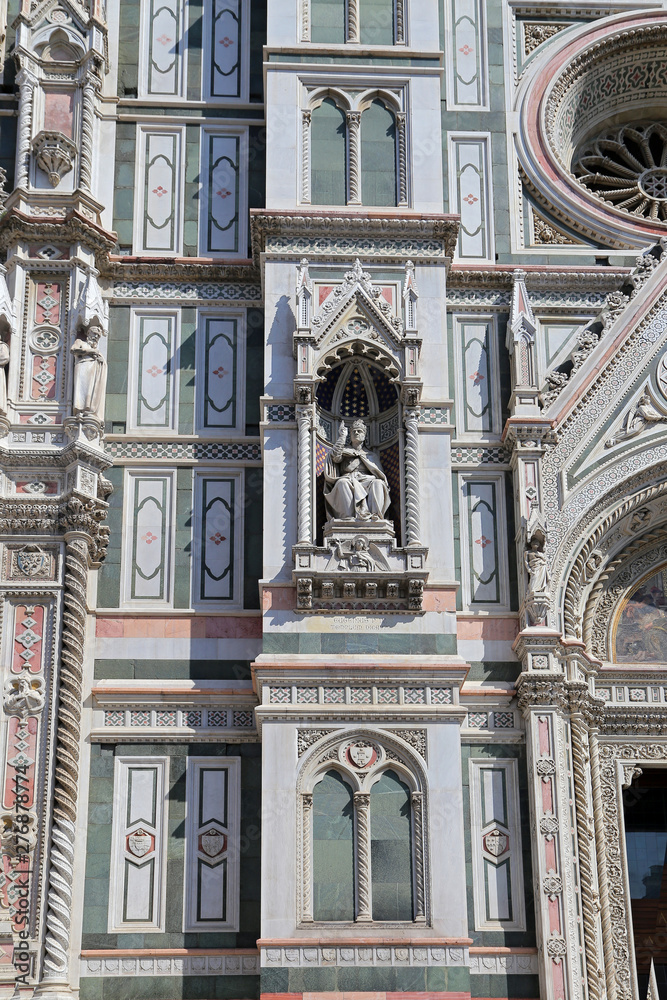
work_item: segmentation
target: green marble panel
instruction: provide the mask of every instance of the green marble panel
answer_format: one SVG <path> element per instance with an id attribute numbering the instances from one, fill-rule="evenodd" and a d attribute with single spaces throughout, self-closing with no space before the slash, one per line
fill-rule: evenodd
<path id="1" fill-rule="evenodd" d="M 372 787 L 370 799 L 372 902 L 373 920 L 413 920 L 412 884 L 410 795 L 409 788 L 390 769 Z"/>
<path id="2" fill-rule="evenodd" d="M 336 771 L 329 771 L 315 787 L 313 795 L 313 909 L 314 920 L 342 921 L 354 919 L 353 792 Z"/>

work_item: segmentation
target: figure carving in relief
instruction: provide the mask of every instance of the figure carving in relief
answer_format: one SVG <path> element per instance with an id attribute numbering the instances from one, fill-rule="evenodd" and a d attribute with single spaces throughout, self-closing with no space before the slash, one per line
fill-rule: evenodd
<path id="1" fill-rule="evenodd" d="M 387 571 L 389 568 L 379 547 L 359 534 L 351 540 L 331 539 L 335 557 L 338 561 L 338 569 L 356 572 L 371 572 L 375 570 Z"/>
<path id="2" fill-rule="evenodd" d="M 7 380 L 8 366 L 10 358 L 10 352 L 9 345 L 0 337 L 0 414 L 6 415 L 8 406 L 7 393 Z"/>
<path id="3" fill-rule="evenodd" d="M 530 596 L 537 594 L 543 594 L 548 591 L 549 581 L 549 577 L 547 557 L 539 540 L 536 538 L 530 542 L 530 547 L 524 554 L 524 562 L 529 578 L 527 593 Z"/>
<path id="4" fill-rule="evenodd" d="M 363 447 L 367 431 L 363 420 L 356 419 L 349 431 L 350 443 L 346 448 L 347 429 L 342 421 L 337 440 L 326 461 L 324 494 L 329 517 L 347 520 L 379 520 L 383 518 L 390 501 L 388 484 L 379 456 Z"/>
<path id="5" fill-rule="evenodd" d="M 622 427 L 618 434 L 608 439 L 604 444 L 607 448 L 640 434 L 649 424 L 667 421 L 667 415 L 658 411 L 652 402 L 649 394 L 645 392 L 640 397 L 635 405 L 629 410 Z"/>
<path id="6" fill-rule="evenodd" d="M 103 422 L 106 380 L 106 363 L 103 356 L 97 348 L 104 331 L 100 325 L 93 323 L 85 330 L 80 330 L 71 348 L 74 359 L 74 377 L 73 410 L 74 414 L 89 415 Z"/>

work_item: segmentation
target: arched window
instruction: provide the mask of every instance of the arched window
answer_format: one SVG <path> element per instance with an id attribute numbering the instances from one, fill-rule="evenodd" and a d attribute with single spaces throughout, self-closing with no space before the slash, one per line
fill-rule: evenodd
<path id="1" fill-rule="evenodd" d="M 408 758 L 411 754 L 393 741 L 391 750 L 381 740 L 345 736 L 334 749 L 329 739 L 307 764 L 302 786 L 300 825 L 302 833 L 299 867 L 301 872 L 300 919 L 304 922 L 427 922 L 426 878 L 425 800 L 423 768 Z M 335 769 L 331 767 L 332 755 L 336 761 Z"/>
<path id="2" fill-rule="evenodd" d="M 394 0 L 358 0 L 360 41 L 363 44 L 392 46 L 395 41 L 395 5 Z"/>
<path id="3" fill-rule="evenodd" d="M 312 111 L 311 138 L 311 203 L 322 205 L 346 205 L 346 136 L 345 115 L 331 98 L 325 98 L 319 106 Z"/>
<path id="4" fill-rule="evenodd" d="M 372 206 L 396 206 L 397 200 L 396 122 L 393 113 L 377 98 L 363 113 L 361 120 L 361 196 L 362 204 Z"/>
<path id="5" fill-rule="evenodd" d="M 410 921 L 413 917 L 411 803 L 409 789 L 391 769 L 384 772 L 371 789 L 370 803 L 372 909 L 373 920 Z"/>
<path id="6" fill-rule="evenodd" d="M 336 770 L 329 770 L 314 788 L 312 804 L 313 822 L 313 919 L 328 921 L 353 921 L 355 916 L 354 889 L 354 852 L 353 829 L 354 824 L 353 791 Z"/>
<path id="7" fill-rule="evenodd" d="M 302 41 L 324 44 L 341 44 L 345 43 L 388 46 L 406 43 L 406 0 L 302 0 Z"/>
<path id="8" fill-rule="evenodd" d="M 325 44 L 341 44 L 346 41 L 345 8 L 345 0 L 310 0 L 311 36 L 311 42 Z"/>

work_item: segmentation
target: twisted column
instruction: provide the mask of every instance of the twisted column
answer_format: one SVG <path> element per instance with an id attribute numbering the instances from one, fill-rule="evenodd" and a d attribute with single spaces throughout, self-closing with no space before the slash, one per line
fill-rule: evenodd
<path id="1" fill-rule="evenodd" d="M 425 892 L 424 859 L 423 816 L 423 792 L 412 792 L 411 796 L 413 825 L 415 876 L 415 900 L 414 907 L 415 919 L 425 919 Z"/>
<path id="2" fill-rule="evenodd" d="M 302 41 L 311 41 L 310 24 L 310 0 L 302 0 L 301 16 L 302 20 L 301 29 L 301 37 Z"/>
<path id="3" fill-rule="evenodd" d="M 303 203 L 310 203 L 311 199 L 311 174 L 310 151 L 310 144 L 312 113 L 311 110 L 304 110 L 302 113 L 302 173 L 301 177 L 302 187 L 302 193 L 301 197 Z"/>
<path id="4" fill-rule="evenodd" d="M 79 771 L 79 752 L 83 663 L 86 616 L 86 590 L 89 544 L 89 537 L 82 532 L 73 531 L 65 533 L 66 555 L 63 603 L 63 627 L 55 755 L 54 816 L 50 847 L 43 983 L 68 983 L 69 960 L 75 832 Z"/>
<path id="5" fill-rule="evenodd" d="M 401 44 L 405 42 L 405 0 L 396 0 L 396 29 L 395 40 L 396 44 Z"/>
<path id="6" fill-rule="evenodd" d="M 96 82 L 92 76 L 88 74 L 83 86 L 81 136 L 80 167 L 80 175 L 79 182 L 82 189 L 90 192 L 92 183 L 92 170 L 94 135 L 94 115 L 96 92 Z"/>
<path id="7" fill-rule="evenodd" d="M 398 206 L 404 206 L 408 204 L 407 156 L 406 136 L 407 120 L 406 112 L 398 112 L 395 116 L 396 121 L 398 152 Z"/>
<path id="8" fill-rule="evenodd" d="M 600 772 L 599 749 L 596 735 L 592 733 L 589 740 L 590 752 L 590 768 L 593 802 L 600 909 L 605 974 L 608 1000 L 615 1000 L 617 994 L 616 983 L 613 930 L 610 911 L 609 892 L 605 860 L 604 825 L 605 821 Z"/>
<path id="9" fill-rule="evenodd" d="M 297 407 L 297 447 L 298 475 L 297 542 L 309 544 L 312 540 L 312 533 L 311 442 L 311 430 L 313 423 L 313 413 L 312 404 Z"/>
<path id="10" fill-rule="evenodd" d="M 348 175 L 349 179 L 347 204 L 361 204 L 361 181 L 360 158 L 360 126 L 361 112 L 346 112 L 348 140 Z"/>
<path id="11" fill-rule="evenodd" d="M 313 793 L 303 793 L 302 798 L 302 921 L 313 921 L 312 904 L 312 853 L 311 842 Z"/>
<path id="12" fill-rule="evenodd" d="M 348 0 L 347 7 L 346 41 L 350 43 L 359 43 L 359 21 L 358 0 Z"/>
<path id="13" fill-rule="evenodd" d="M 587 780 L 589 760 L 588 745 L 588 734 L 580 715 L 572 715 L 571 720 L 571 730 L 575 807 L 577 819 L 577 831 L 580 884 L 583 898 L 582 917 L 584 934 L 588 992 L 590 1000 L 597 1000 L 603 995 L 604 990 L 600 981 L 601 965 L 598 953 L 598 942 L 596 912 L 596 905 L 598 898 L 597 888 L 591 850 L 591 834 L 589 828 L 588 799 L 588 785 Z"/>
<path id="14" fill-rule="evenodd" d="M 366 792 L 354 792 L 354 804 L 356 816 L 357 848 L 357 905 L 356 922 L 372 921 L 371 896 L 370 847 L 370 794 Z"/>
<path id="15" fill-rule="evenodd" d="M 405 452 L 406 472 L 405 476 L 406 490 L 406 517 L 407 545 L 421 545 L 419 477 L 419 437 L 418 424 L 420 413 L 420 407 L 409 407 L 404 410 L 404 423 L 406 431 Z"/>
<path id="16" fill-rule="evenodd" d="M 17 83 L 19 87 L 19 106 L 17 132 L 16 168 L 15 187 L 24 189 L 28 187 L 30 166 L 33 100 L 36 79 L 23 68 L 17 76 Z"/>

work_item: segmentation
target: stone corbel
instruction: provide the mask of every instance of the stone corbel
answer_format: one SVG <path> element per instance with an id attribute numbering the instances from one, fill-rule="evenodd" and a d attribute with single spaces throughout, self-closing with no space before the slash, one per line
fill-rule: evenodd
<path id="1" fill-rule="evenodd" d="M 73 169 L 76 153 L 76 145 L 60 131 L 47 131 L 43 130 L 35 138 L 32 143 L 32 148 L 37 164 L 47 175 L 52 187 L 57 187 L 63 176 Z"/>

